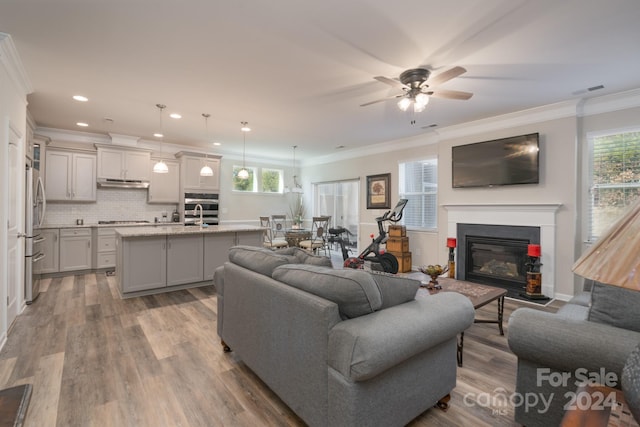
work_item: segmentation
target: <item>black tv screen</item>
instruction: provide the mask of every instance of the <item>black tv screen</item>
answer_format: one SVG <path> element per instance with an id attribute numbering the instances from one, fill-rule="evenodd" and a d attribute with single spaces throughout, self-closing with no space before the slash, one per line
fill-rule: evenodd
<path id="1" fill-rule="evenodd" d="M 452 147 L 452 184 L 454 188 L 475 187 L 484 187 L 521 184 L 539 184 L 539 133 L 523 135 Z"/>

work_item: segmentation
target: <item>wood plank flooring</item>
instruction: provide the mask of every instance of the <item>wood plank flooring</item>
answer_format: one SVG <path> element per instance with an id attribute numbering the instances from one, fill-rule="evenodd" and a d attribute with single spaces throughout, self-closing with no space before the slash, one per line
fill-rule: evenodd
<path id="1" fill-rule="evenodd" d="M 33 384 L 33 394 L 25 423 L 25 427 L 70 426 L 299 426 L 305 424 L 232 353 L 223 353 L 216 332 L 216 293 L 212 286 L 123 300 L 118 297 L 114 278 L 99 273 L 44 280 L 41 295 L 15 321 L 5 346 L 0 353 L 0 389 L 28 383 Z M 514 391 L 516 358 L 508 349 L 506 336 L 500 336 L 496 324 L 474 324 L 464 335 L 464 367 L 458 369 L 458 379 L 448 413 L 431 408 L 413 421 L 410 426 L 514 426 L 513 409 L 482 407 L 464 396 L 501 391 L 508 394 Z M 496 316 L 497 304 L 493 303 L 477 311 L 477 317 Z M 508 300 L 505 304 L 505 325 L 513 309 L 530 304 Z M 543 310 L 556 311 L 555 303 Z"/>

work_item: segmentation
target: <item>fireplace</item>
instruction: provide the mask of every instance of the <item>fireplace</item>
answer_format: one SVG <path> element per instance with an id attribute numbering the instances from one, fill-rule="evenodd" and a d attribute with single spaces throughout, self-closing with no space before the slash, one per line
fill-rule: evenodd
<path id="1" fill-rule="evenodd" d="M 509 297 L 517 297 L 523 292 L 526 285 L 526 264 L 529 260 L 527 253 L 528 244 L 540 244 L 540 228 L 531 226 L 518 226 L 458 223 L 457 227 L 458 245 L 458 261 L 456 265 L 456 277 L 472 282 L 485 284 L 506 289 Z"/>

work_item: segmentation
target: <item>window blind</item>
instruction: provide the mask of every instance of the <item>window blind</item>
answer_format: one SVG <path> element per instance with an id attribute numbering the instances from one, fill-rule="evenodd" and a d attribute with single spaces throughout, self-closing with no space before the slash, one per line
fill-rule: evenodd
<path id="1" fill-rule="evenodd" d="M 411 228 L 432 229 L 437 228 L 437 159 L 424 160 L 402 163 L 399 166 L 399 193 L 400 197 L 409 200 L 403 212 L 403 216 L 402 223 L 406 226 Z"/>
<path id="2" fill-rule="evenodd" d="M 590 199 L 588 216 L 589 220 L 589 240 L 595 240 L 615 222 L 640 195 L 640 130 L 633 130 L 589 137 L 590 155 Z"/>

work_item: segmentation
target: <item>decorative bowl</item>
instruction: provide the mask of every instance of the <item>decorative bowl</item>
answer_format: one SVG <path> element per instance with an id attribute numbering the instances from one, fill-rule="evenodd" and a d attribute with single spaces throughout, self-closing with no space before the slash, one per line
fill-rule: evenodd
<path id="1" fill-rule="evenodd" d="M 418 269 L 423 273 L 431 277 L 431 281 L 429 283 L 429 289 L 434 287 L 439 288 L 437 277 L 448 271 L 448 266 L 443 267 L 443 266 L 437 264 L 433 265 L 423 266 Z"/>

